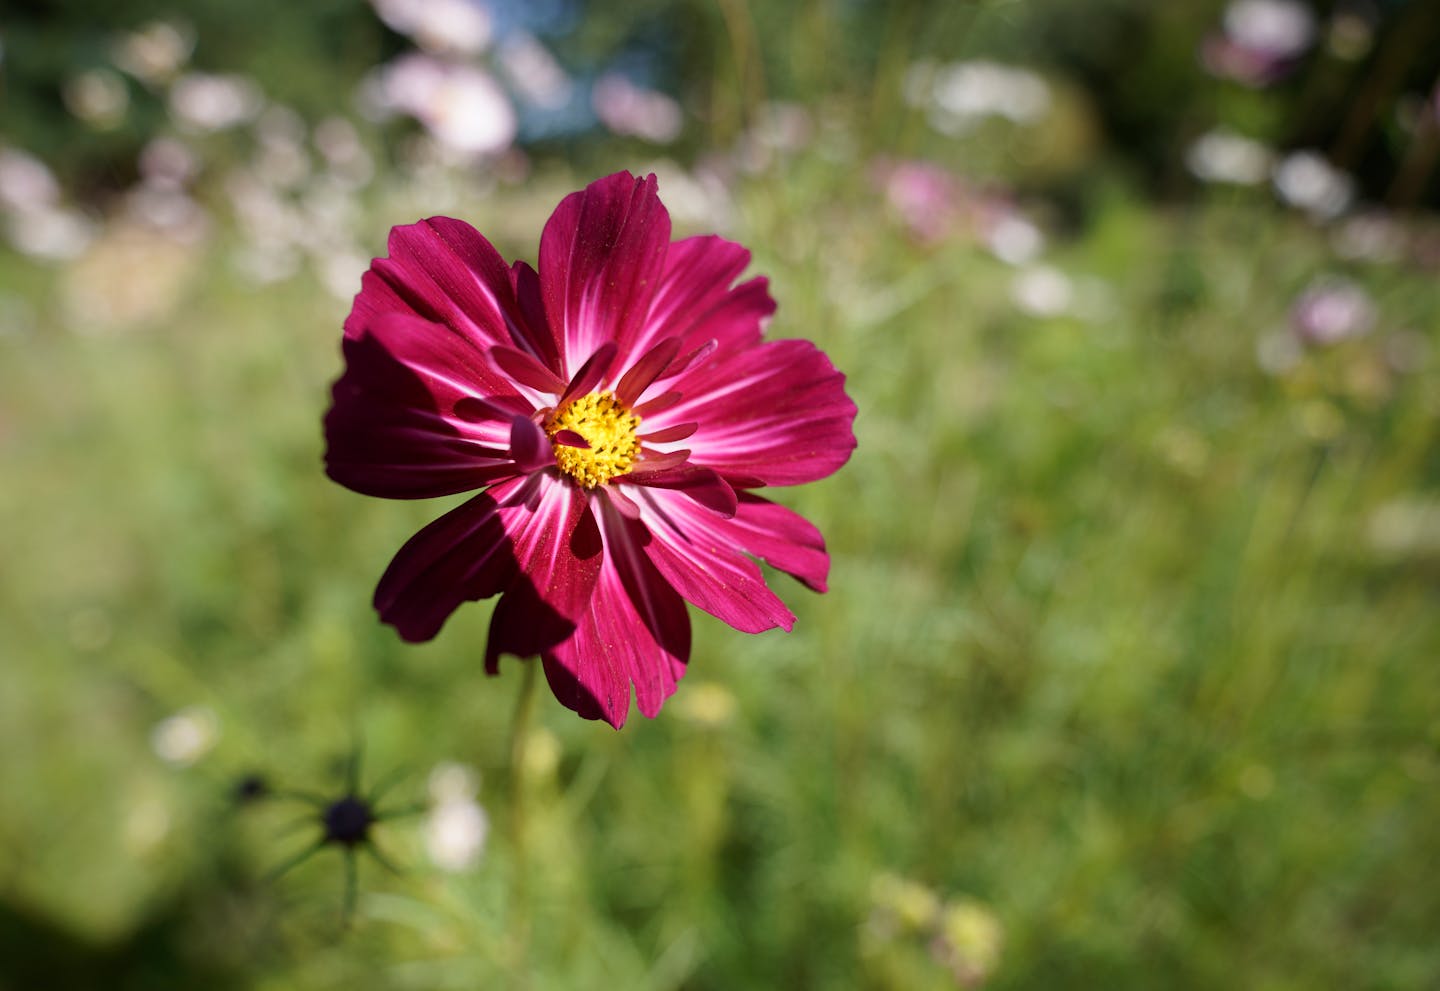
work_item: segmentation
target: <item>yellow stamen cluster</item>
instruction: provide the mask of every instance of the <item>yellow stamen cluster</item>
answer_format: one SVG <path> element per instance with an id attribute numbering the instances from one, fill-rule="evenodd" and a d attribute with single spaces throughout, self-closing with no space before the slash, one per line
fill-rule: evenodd
<path id="1" fill-rule="evenodd" d="M 574 431 L 589 443 L 589 448 L 576 448 L 552 440 L 557 466 L 584 487 L 592 488 L 628 471 L 640 453 L 640 444 L 637 434 L 640 418 L 632 413 L 609 392 L 597 392 L 575 399 L 551 414 L 545 424 L 546 434 L 552 438 L 562 430 Z"/>

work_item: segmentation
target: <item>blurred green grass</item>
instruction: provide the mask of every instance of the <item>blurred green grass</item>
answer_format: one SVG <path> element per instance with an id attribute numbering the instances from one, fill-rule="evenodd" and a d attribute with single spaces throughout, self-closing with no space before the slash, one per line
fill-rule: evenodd
<path id="1" fill-rule="evenodd" d="M 914 932 L 873 935 L 875 878 L 891 873 L 988 906 L 1005 930 L 994 987 L 1422 987 L 1440 976 L 1440 895 L 1425 880 L 1440 850 L 1438 549 L 1375 540 L 1376 518 L 1398 503 L 1438 512 L 1440 384 L 1435 365 L 1394 373 L 1380 357 L 1385 333 L 1411 327 L 1434 341 L 1440 300 L 1431 274 L 1355 263 L 1383 312 L 1378 334 L 1307 355 L 1283 377 L 1260 371 L 1255 346 L 1326 257 L 1313 229 L 1252 202 L 1219 200 L 1168 213 L 1116 197 L 1051 262 L 1107 288 L 1098 318 L 1024 316 L 1008 298 L 1012 270 L 961 242 L 917 247 L 887 215 L 866 176 L 815 155 L 738 185 L 735 238 L 752 247 L 781 305 L 769 334 L 813 338 L 846 373 L 860 411 L 856 457 L 836 478 L 778 497 L 818 522 L 833 552 L 832 590 L 821 598 L 776 577 L 799 619 L 794 633 L 745 637 L 698 613 L 692 670 L 660 717 L 613 732 L 540 699 L 528 790 L 529 942 L 515 935 L 506 736 L 520 672 L 512 661 L 497 681 L 480 671 L 488 605 L 465 607 L 433 644 L 403 646 L 368 607 L 375 580 L 396 547 L 445 506 L 365 500 L 323 478 L 320 429 L 345 309 L 304 279 L 260 291 L 235 279 L 209 247 L 172 314 L 133 330 L 88 334 L 65 329 L 54 274 L 6 256 L 0 286 L 35 306 L 33 325 L 0 339 L 0 533 L 3 537 L 0 820 L 9 937 L 42 930 L 68 941 L 74 987 L 115 960 L 132 960 L 124 986 L 332 987 L 895 987 L 954 986 Z M 264 875 L 308 839 L 289 830 L 303 806 L 228 804 L 232 782 L 254 769 L 281 786 L 330 792 L 341 784 L 335 761 L 359 746 L 372 777 L 398 770 L 397 803 L 422 799 L 427 769 L 452 758 L 477 764 L 495 830 L 478 871 L 450 877 L 426 865 L 416 819 L 378 828 L 398 877 L 364 861 L 355 930 L 337 932 L 344 871 L 330 850 L 273 883 Z M 164 766 L 147 744 L 157 720 L 194 704 L 217 714 L 218 747 L 189 771 Z M 552 182 L 463 201 L 459 214 L 487 233 L 549 210 Z M 536 231 L 501 235 L 506 254 L 530 258 Z"/>

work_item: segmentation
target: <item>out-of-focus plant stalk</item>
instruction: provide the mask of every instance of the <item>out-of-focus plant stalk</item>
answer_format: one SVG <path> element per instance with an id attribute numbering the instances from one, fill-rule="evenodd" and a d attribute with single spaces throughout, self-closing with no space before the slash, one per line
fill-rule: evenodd
<path id="1" fill-rule="evenodd" d="M 510 745 L 510 812 L 512 863 L 510 911 L 512 966 L 520 988 L 528 985 L 530 930 L 531 919 L 525 790 L 527 777 L 525 761 L 531 716 L 534 706 L 536 672 L 540 662 L 537 657 L 524 662 L 524 673 L 517 697 L 512 723 Z"/>

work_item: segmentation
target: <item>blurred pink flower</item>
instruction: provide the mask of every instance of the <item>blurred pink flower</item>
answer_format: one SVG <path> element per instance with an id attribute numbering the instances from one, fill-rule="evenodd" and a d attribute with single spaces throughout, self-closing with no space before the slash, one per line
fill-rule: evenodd
<path id="1" fill-rule="evenodd" d="M 1313 43 L 1316 35 L 1315 15 L 1301 0 L 1233 0 L 1225 10 L 1222 31 L 1207 38 L 1202 46 L 1201 57 L 1206 68 L 1215 75 L 1256 87 L 1265 86 L 1287 75 Z"/>
<path id="2" fill-rule="evenodd" d="M 400 112 L 418 119 L 441 145 L 465 155 L 498 155 L 510 147 L 516 136 L 518 124 L 514 108 L 500 86 L 488 72 L 468 64 L 448 61 L 417 53 L 400 56 L 380 70 L 368 88 L 367 96 L 381 115 Z"/>
<path id="3" fill-rule="evenodd" d="M 664 93 L 638 86 L 619 73 L 608 73 L 596 80 L 592 93 L 592 104 L 597 116 L 607 129 L 618 135 L 637 137 L 650 142 L 662 144 L 671 142 L 679 136 L 683 123 L 683 114 L 678 103 Z"/>
<path id="4" fill-rule="evenodd" d="M 1316 281 L 1298 297 L 1291 309 L 1290 321 L 1293 332 L 1306 344 L 1324 346 L 1368 333 L 1377 318 L 1375 306 L 1368 293 L 1358 285 L 1345 279 L 1331 278 Z"/>
<path id="5" fill-rule="evenodd" d="M 928 243 L 940 241 L 950 234 L 961 220 L 965 191 L 956 177 L 941 167 L 923 161 L 899 161 L 880 165 L 877 169 L 889 206 L 917 239 Z"/>
<path id="6" fill-rule="evenodd" d="M 462 221 L 439 217 L 391 230 L 388 257 L 373 262 L 345 326 L 346 363 L 325 421 L 327 474 L 356 492 L 390 498 L 422 498 L 484 490 L 423 529 L 401 549 L 380 581 L 374 600 L 381 617 L 410 642 L 431 639 L 461 602 L 501 595 L 491 621 L 485 667 L 494 674 L 501 654 L 540 657 L 555 697 L 583 716 L 623 725 L 633 684 L 641 713 L 653 717 L 683 674 L 691 645 L 686 599 L 746 633 L 793 626 L 794 616 L 766 585 L 752 555 L 822 591 L 829 566 L 822 537 L 810 522 L 750 490 L 817 480 L 837 471 L 853 451 L 855 407 L 843 389 L 844 378 L 814 345 L 800 340 L 761 341 L 762 325 L 775 308 L 763 276 L 734 285 L 751 258 L 744 247 L 710 235 L 671 242 L 669 217 L 654 182 L 621 172 L 564 198 L 543 229 L 537 267 L 507 264 L 485 238 Z"/>

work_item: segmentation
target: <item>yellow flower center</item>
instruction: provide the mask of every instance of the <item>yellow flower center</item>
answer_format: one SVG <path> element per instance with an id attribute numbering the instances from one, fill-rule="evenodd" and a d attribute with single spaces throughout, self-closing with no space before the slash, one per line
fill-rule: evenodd
<path id="1" fill-rule="evenodd" d="M 640 418 L 632 413 L 609 392 L 597 392 L 575 399 L 551 414 L 545 425 L 546 434 L 551 437 L 557 463 L 560 469 L 586 488 L 592 488 L 628 471 L 640 453 L 640 444 L 637 434 Z M 553 440 L 563 430 L 571 431 L 588 441 L 589 448 L 578 448 Z"/>

